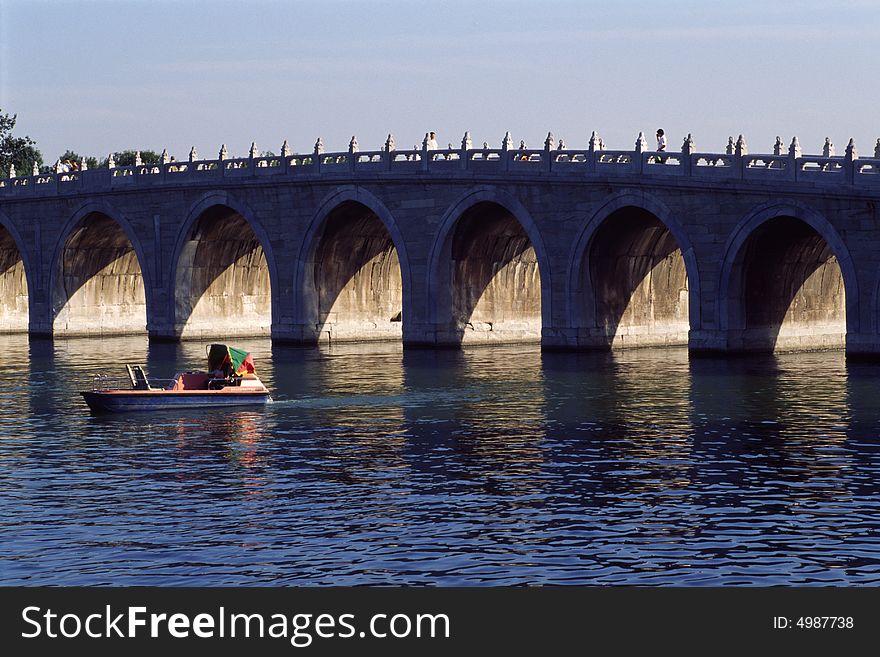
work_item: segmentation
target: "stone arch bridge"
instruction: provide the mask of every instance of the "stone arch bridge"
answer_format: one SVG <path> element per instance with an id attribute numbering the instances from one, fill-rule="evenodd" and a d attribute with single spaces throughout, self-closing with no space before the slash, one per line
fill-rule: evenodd
<path id="1" fill-rule="evenodd" d="M 14 177 L 0 181 L 0 331 L 59 336 L 148 332 L 151 337 L 169 339 L 262 335 L 292 342 L 398 340 L 412 346 L 540 340 L 548 348 L 609 348 L 652 345 L 689 345 L 692 350 L 757 351 L 845 347 L 852 356 L 880 352 L 880 156 L 859 160 L 852 143 L 843 157 L 802 155 L 795 141 L 787 153 L 777 145 L 775 155 L 749 155 L 742 140 L 723 154 L 698 153 L 687 139 L 680 153 L 648 153 L 641 138 L 633 151 L 605 151 L 594 138 L 587 150 L 559 149 L 549 137 L 544 149 L 473 149 L 467 139 L 460 149 L 397 151 L 360 152 L 354 139 L 347 152 L 290 154 L 232 159 L 223 150 L 217 160 L 164 161 L 159 164 Z"/>

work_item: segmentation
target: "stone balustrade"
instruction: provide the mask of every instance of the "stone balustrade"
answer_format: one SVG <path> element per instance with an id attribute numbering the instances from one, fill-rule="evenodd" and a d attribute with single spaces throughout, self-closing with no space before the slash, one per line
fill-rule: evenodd
<path id="1" fill-rule="evenodd" d="M 625 177 L 646 176 L 711 180 L 744 180 L 758 183 L 787 181 L 819 184 L 867 186 L 880 189 L 880 139 L 875 147 L 873 159 L 860 159 L 851 139 L 843 156 L 835 156 L 830 140 L 826 139 L 822 155 L 803 155 L 796 137 L 785 155 L 779 137 L 771 154 L 750 154 L 741 134 L 736 142 L 730 139 L 725 153 L 694 152 L 693 137 L 687 136 L 680 152 L 666 151 L 661 153 L 647 150 L 641 132 L 633 150 L 607 150 L 594 131 L 586 150 L 570 150 L 561 139 L 557 149 L 551 132 L 542 149 L 528 149 L 523 142 L 515 149 L 507 132 L 500 149 L 473 148 L 469 132 L 462 138 L 462 147 L 430 150 L 424 145 L 410 150 L 395 150 L 393 135 L 389 135 L 381 151 L 361 151 L 354 136 L 345 152 L 326 152 L 319 137 L 312 153 L 292 154 L 285 140 L 281 155 L 260 156 L 254 143 L 247 158 L 229 158 L 224 144 L 216 159 L 199 160 L 194 147 L 187 161 L 172 161 L 164 150 L 160 163 L 118 167 L 111 159 L 107 168 L 64 172 L 57 165 L 52 172 L 17 177 L 11 167 L 10 177 L 0 180 L 0 197 L 49 196 L 82 192 L 94 192 L 159 185 L 192 185 L 233 179 L 252 180 L 266 177 L 300 179 L 321 176 L 393 176 L 415 174 L 449 176 L 468 175 L 493 176 L 548 175 L 564 177 L 591 176 Z"/>

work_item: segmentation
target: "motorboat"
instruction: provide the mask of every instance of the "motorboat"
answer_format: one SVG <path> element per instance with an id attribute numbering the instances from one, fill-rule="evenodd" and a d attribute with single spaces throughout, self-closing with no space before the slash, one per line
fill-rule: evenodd
<path id="1" fill-rule="evenodd" d="M 259 405 L 271 401 L 270 392 L 256 375 L 254 361 L 248 352 L 222 344 L 212 344 L 207 346 L 208 371 L 177 372 L 172 379 L 149 381 L 142 366 L 126 364 L 129 387 L 115 387 L 104 377 L 98 377 L 94 390 L 80 392 L 92 412 L 120 412 L 196 408 L 224 408 L 232 406 Z"/>

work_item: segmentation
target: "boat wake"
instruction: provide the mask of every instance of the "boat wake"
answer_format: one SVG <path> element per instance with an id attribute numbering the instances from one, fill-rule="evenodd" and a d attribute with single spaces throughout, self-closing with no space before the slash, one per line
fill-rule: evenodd
<path id="1" fill-rule="evenodd" d="M 287 408 L 316 409 L 348 407 L 420 407 L 432 404 L 448 404 L 458 402 L 472 403 L 481 401 L 485 394 L 485 389 L 482 393 L 475 389 L 460 389 L 454 392 L 446 391 L 405 392 L 400 394 L 378 395 L 347 395 L 316 397 L 307 397 L 295 399 L 273 398 L 267 407 L 273 410 Z"/>

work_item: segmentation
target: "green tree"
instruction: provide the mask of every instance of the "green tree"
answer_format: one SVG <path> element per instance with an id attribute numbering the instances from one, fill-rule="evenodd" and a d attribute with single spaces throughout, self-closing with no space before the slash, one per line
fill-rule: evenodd
<path id="1" fill-rule="evenodd" d="M 12 133 L 17 119 L 17 115 L 4 114 L 0 108 L 0 178 L 8 175 L 10 165 L 14 165 L 18 176 L 30 176 L 35 163 L 40 168 L 43 163 L 42 155 L 36 147 L 36 142 L 27 136 L 15 137 Z"/>

